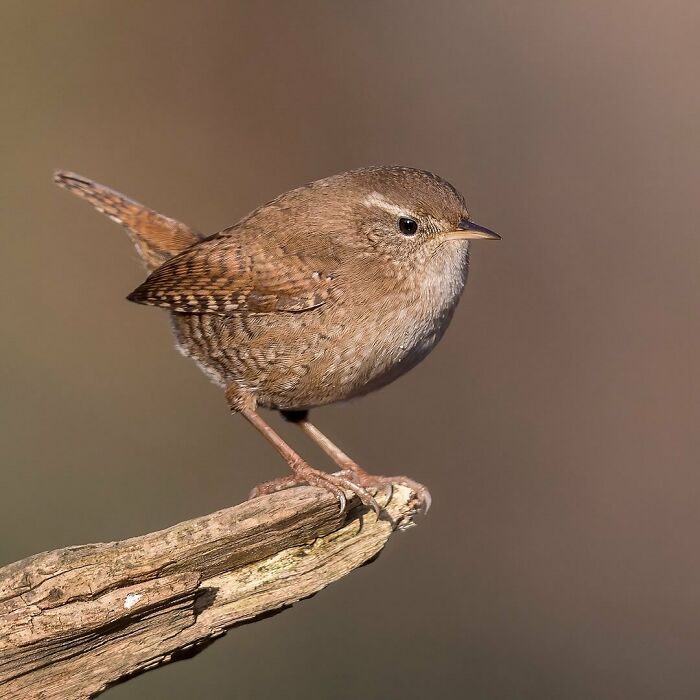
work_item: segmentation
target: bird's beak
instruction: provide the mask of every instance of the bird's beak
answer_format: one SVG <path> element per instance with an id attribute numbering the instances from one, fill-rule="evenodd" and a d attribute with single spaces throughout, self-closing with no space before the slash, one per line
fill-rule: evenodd
<path id="1" fill-rule="evenodd" d="M 457 230 L 448 232 L 443 234 L 443 240 L 465 240 L 474 239 L 501 240 L 501 236 L 489 229 L 479 225 L 468 219 L 463 219 L 458 225 Z"/>

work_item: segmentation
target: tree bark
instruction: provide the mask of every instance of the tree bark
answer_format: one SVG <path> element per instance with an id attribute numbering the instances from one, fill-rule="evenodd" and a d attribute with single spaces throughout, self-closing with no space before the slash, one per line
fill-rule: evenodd
<path id="1" fill-rule="evenodd" d="M 193 655 L 235 625 L 269 615 L 311 595 L 377 556 L 393 531 L 411 526 L 418 504 L 415 492 L 396 484 L 380 519 L 348 494 L 349 508 L 340 515 L 336 499 L 316 488 L 300 487 L 263 497 L 156 532 L 118 542 L 76 546 L 38 554 L 0 569 L 0 698 L 33 698 L 66 700 L 92 698 L 109 686 L 141 672 Z"/>

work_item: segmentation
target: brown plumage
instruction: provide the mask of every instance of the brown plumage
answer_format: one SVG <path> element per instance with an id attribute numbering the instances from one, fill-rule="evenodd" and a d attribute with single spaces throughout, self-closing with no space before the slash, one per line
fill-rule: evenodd
<path id="1" fill-rule="evenodd" d="M 232 226 L 208 238 L 105 187 L 70 173 L 57 173 L 56 182 L 82 196 L 127 229 L 152 275 L 127 298 L 135 302 L 169 309 L 180 351 L 193 358 L 206 374 L 225 389 L 229 405 L 257 427 L 289 463 L 295 475 L 257 487 L 255 493 L 267 492 L 302 482 L 320 486 L 336 494 L 344 507 L 343 489 L 355 491 L 365 503 L 378 507 L 366 489 L 397 479 L 369 476 L 307 421 L 308 408 L 360 395 L 391 382 L 426 356 L 445 331 L 466 281 L 470 239 L 499 237 L 470 221 L 462 196 L 446 181 L 428 172 L 407 168 L 365 168 L 337 175 L 285 193 Z M 255 409 L 259 405 L 280 410 L 295 422 L 344 469 L 339 477 L 312 469 L 266 425 Z M 428 505 L 428 492 L 413 481 L 399 477 L 418 490 Z"/>
<path id="2" fill-rule="evenodd" d="M 183 224 L 156 212 L 140 204 L 113 190 L 74 173 L 66 171 L 57 171 L 54 176 L 54 180 L 57 184 L 89 202 L 99 211 L 126 228 L 134 245 L 148 270 L 153 271 L 170 258 L 202 239 L 201 235 Z"/>

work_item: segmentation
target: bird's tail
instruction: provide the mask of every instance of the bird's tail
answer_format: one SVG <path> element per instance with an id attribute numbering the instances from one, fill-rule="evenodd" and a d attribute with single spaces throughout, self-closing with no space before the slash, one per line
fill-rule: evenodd
<path id="1" fill-rule="evenodd" d="M 65 171 L 57 171 L 54 175 L 54 182 L 89 202 L 99 211 L 126 228 L 141 258 L 149 271 L 155 270 L 167 260 L 200 240 L 201 235 L 184 224 L 160 214 L 140 204 L 109 188 L 76 174 Z"/>

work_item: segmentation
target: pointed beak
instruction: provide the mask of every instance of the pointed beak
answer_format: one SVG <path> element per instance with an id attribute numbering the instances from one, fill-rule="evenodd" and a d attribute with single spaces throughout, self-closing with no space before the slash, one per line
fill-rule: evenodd
<path id="1" fill-rule="evenodd" d="M 489 229 L 475 223 L 468 219 L 463 219 L 458 225 L 457 230 L 448 232 L 442 235 L 445 240 L 467 240 L 474 239 L 501 240 L 501 236 Z"/>

